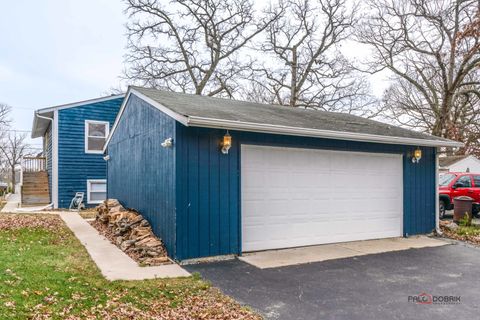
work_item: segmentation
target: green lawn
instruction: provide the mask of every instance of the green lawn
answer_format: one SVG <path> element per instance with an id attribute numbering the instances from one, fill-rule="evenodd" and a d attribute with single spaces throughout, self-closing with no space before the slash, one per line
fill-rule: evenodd
<path id="1" fill-rule="evenodd" d="M 223 295 L 197 276 L 170 280 L 122 281 L 109 282 L 103 278 L 83 247 L 57 216 L 0 215 L 0 319 L 134 319 L 259 319 L 254 313 L 240 306 L 233 300 Z"/>

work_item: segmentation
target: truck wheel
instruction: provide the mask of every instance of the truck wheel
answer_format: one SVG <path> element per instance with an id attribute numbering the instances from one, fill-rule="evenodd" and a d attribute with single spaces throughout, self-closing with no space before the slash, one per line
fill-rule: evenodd
<path id="1" fill-rule="evenodd" d="M 439 203 L 439 218 L 442 219 L 445 217 L 446 208 L 444 200 L 440 200 Z"/>
<path id="2" fill-rule="evenodd" d="M 478 218 L 480 218 L 480 212 L 479 207 L 478 205 L 474 205 L 472 209 L 472 213 L 473 217 Z"/>

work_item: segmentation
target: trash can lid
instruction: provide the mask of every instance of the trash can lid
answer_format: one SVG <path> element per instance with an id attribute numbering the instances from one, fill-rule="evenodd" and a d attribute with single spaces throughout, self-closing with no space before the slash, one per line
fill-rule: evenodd
<path id="1" fill-rule="evenodd" d="M 458 196 L 460 197 L 455 197 L 454 200 L 458 200 L 469 201 L 473 201 L 474 199 L 470 197 L 466 196 Z"/>

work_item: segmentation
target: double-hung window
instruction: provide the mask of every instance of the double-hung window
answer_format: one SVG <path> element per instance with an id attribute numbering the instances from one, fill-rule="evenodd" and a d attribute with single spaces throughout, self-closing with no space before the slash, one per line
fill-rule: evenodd
<path id="1" fill-rule="evenodd" d="M 99 153 L 99 154 L 103 153 L 103 148 L 107 137 L 109 133 L 109 122 L 89 120 L 85 120 L 85 152 L 88 153 Z"/>

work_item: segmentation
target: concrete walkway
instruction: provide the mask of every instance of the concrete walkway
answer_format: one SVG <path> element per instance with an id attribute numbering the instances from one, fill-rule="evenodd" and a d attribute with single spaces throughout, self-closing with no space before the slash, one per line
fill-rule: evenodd
<path id="1" fill-rule="evenodd" d="M 64 220 L 66 224 L 85 247 L 105 278 L 109 280 L 139 280 L 159 278 L 181 277 L 190 276 L 188 272 L 176 264 L 172 264 L 150 267 L 141 267 L 133 260 L 116 246 L 107 239 L 102 236 L 86 221 L 75 212 L 59 212 L 60 217 Z"/>
<path id="2" fill-rule="evenodd" d="M 405 250 L 413 248 L 419 248 L 443 246 L 449 243 L 442 240 L 438 240 L 422 236 L 414 236 L 407 238 L 393 238 L 347 242 L 288 249 L 273 250 L 243 254 L 239 259 L 260 269 L 273 268 L 292 265 L 332 260 L 365 255 Z"/>
<path id="3" fill-rule="evenodd" d="M 21 200 L 21 195 L 16 193 L 14 194 L 10 194 L 6 201 L 8 201 L 7 202 L 0 212 L 3 213 L 15 213 L 20 204 Z"/>

